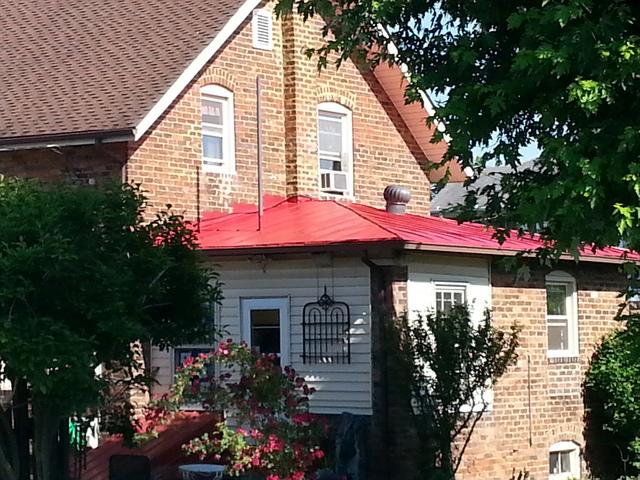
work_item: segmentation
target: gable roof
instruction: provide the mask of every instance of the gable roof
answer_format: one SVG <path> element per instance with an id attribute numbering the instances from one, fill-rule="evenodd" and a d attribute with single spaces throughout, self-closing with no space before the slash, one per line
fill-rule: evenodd
<path id="1" fill-rule="evenodd" d="M 432 214 L 448 217 L 455 213 L 456 207 L 464 202 L 467 193 L 469 189 L 479 191 L 490 185 L 495 185 L 499 190 L 502 175 L 515 171 L 510 165 L 503 165 L 501 166 L 486 167 L 473 181 L 469 186 L 465 186 L 464 181 L 450 181 L 446 184 L 436 193 L 432 195 L 430 206 Z M 487 203 L 487 199 L 485 195 L 479 195 L 475 207 L 477 211 L 483 211 Z M 517 171 L 527 170 L 534 167 L 534 161 L 526 161 L 519 165 Z"/>
<path id="2" fill-rule="evenodd" d="M 0 143 L 12 143 L 54 138 L 108 137 L 129 134 L 139 138 L 168 106 L 260 2 L 256 0 L 192 0 L 185 2 L 174 0 L 32 0 L 24 1 L 0 0 L 0 66 Z"/>
<path id="3" fill-rule="evenodd" d="M 257 211 L 255 206 L 242 206 L 232 213 L 206 213 L 200 223 L 198 238 L 202 249 L 217 255 L 296 250 L 313 250 L 335 247 L 345 248 L 349 246 L 364 247 L 377 244 L 386 244 L 411 250 L 505 256 L 512 256 L 522 251 L 534 251 L 544 245 L 537 237 L 523 237 L 511 236 L 501 245 L 492 237 L 492 230 L 484 225 L 473 223 L 459 224 L 455 221 L 439 217 L 409 214 L 397 215 L 365 205 L 329 200 L 316 200 L 305 197 L 293 197 L 285 199 L 271 198 L 262 218 L 262 230 L 257 230 Z M 626 259 L 640 261 L 640 255 L 621 248 L 609 247 L 595 251 L 584 249 L 581 253 L 582 261 L 617 263 Z"/>

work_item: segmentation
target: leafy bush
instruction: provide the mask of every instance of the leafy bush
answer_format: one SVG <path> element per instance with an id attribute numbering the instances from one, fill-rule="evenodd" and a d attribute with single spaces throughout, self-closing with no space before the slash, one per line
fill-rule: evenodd
<path id="1" fill-rule="evenodd" d="M 627 318 L 626 326 L 606 337 L 594 355 L 585 382 L 586 396 L 589 400 L 589 417 L 592 424 L 592 440 L 599 445 L 612 445 L 619 449 L 619 454 L 615 455 L 623 465 L 618 469 L 625 473 L 638 474 L 637 470 L 640 466 L 640 392 L 640 318 L 632 316 Z M 626 472 L 629 467 L 636 471 Z M 607 463 L 611 464 L 613 459 L 609 458 Z M 628 458 L 628 462 L 622 461 Z"/>

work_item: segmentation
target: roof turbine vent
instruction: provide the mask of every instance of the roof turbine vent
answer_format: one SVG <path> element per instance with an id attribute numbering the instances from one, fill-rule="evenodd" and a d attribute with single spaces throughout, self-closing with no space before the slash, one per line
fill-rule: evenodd
<path id="1" fill-rule="evenodd" d="M 403 186 L 391 185 L 386 187 L 383 194 L 386 201 L 386 211 L 393 214 L 401 215 L 406 213 L 406 208 L 408 203 L 411 199 L 411 194 L 409 189 Z"/>

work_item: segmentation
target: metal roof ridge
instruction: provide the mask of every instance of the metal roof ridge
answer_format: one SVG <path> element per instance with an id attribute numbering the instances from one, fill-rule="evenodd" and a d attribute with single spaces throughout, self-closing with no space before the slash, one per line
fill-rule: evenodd
<path id="1" fill-rule="evenodd" d="M 331 201 L 337 205 L 342 207 L 350 211 L 366 221 L 387 232 L 393 236 L 395 241 L 396 240 L 405 242 L 405 239 L 403 238 L 395 232 L 362 214 L 355 209 L 351 208 L 350 204 L 337 201 L 332 199 Z M 381 210 L 374 207 L 369 207 L 379 211 L 387 213 L 386 211 Z M 361 204 L 355 204 L 361 206 Z"/>

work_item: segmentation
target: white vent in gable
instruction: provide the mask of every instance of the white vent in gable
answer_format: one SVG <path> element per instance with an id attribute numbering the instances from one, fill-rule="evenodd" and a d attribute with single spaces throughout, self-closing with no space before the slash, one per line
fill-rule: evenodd
<path id="1" fill-rule="evenodd" d="M 254 48 L 264 50 L 272 50 L 273 46 L 272 41 L 272 31 L 273 29 L 272 14 L 269 10 L 263 9 L 258 9 L 253 11 L 252 24 L 253 46 Z"/>

